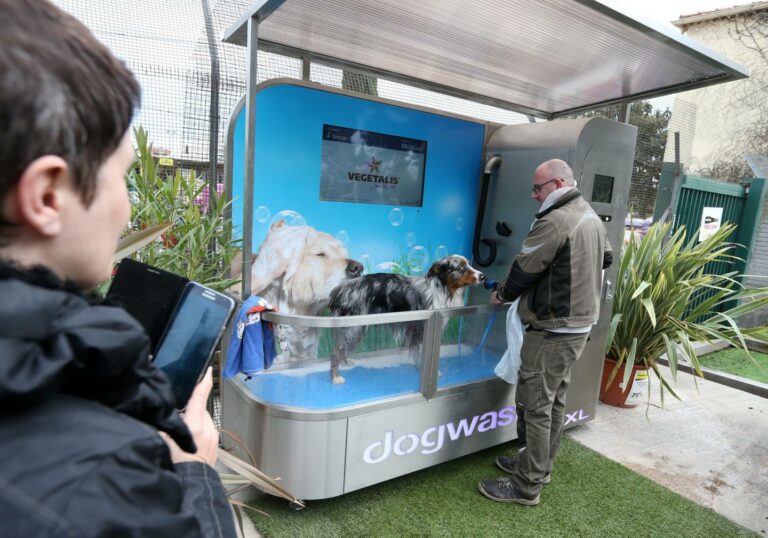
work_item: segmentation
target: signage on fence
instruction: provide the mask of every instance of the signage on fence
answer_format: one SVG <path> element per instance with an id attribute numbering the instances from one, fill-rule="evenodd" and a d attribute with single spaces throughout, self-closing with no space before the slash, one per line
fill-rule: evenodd
<path id="1" fill-rule="evenodd" d="M 703 207 L 698 239 L 700 242 L 706 240 L 718 231 L 722 224 L 723 207 Z"/>

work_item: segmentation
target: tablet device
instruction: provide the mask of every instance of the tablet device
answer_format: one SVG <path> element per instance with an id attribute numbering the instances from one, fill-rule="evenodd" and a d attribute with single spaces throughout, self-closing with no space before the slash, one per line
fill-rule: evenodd
<path id="1" fill-rule="evenodd" d="M 154 357 L 154 365 L 165 372 L 171 381 L 178 409 L 185 408 L 192 392 L 212 360 L 214 353 L 235 308 L 235 300 L 224 294 L 215 291 L 195 282 L 188 282 L 185 287 Z"/>
<path id="2" fill-rule="evenodd" d="M 112 302 L 121 306 L 143 326 L 151 341 L 151 353 L 155 353 L 166 326 L 188 280 L 181 276 L 125 257 L 120 264 L 105 297 Z"/>

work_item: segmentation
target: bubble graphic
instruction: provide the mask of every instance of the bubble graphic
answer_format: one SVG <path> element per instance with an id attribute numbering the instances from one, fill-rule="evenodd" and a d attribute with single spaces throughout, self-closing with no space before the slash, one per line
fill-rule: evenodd
<path id="1" fill-rule="evenodd" d="M 404 219 L 404 215 L 401 209 L 397 208 L 393 208 L 390 212 L 389 216 L 389 220 L 392 226 L 398 227 L 402 224 Z"/>
<path id="2" fill-rule="evenodd" d="M 372 273 L 383 273 L 402 274 L 402 269 L 400 265 L 394 262 L 382 262 L 374 267 Z"/>
<path id="3" fill-rule="evenodd" d="M 336 233 L 335 238 L 344 245 L 346 245 L 349 240 L 349 234 L 344 230 L 340 230 L 340 231 Z"/>
<path id="4" fill-rule="evenodd" d="M 461 217 L 457 217 L 455 221 L 455 227 L 457 231 L 459 231 L 463 229 L 464 225 L 464 219 Z"/>
<path id="5" fill-rule="evenodd" d="M 418 245 L 410 250 L 406 258 L 408 267 L 412 273 L 421 274 L 426 269 L 428 262 L 428 254 L 427 249 L 422 246 Z"/>
<path id="6" fill-rule="evenodd" d="M 271 213 L 268 207 L 264 205 L 259 205 L 254 211 L 254 218 L 257 222 L 264 223 L 268 221 L 271 215 Z"/>
<path id="7" fill-rule="evenodd" d="M 416 241 L 416 237 L 414 233 L 412 232 L 408 232 L 405 237 L 405 241 L 407 246 L 409 247 L 413 247 Z"/>
<path id="8" fill-rule="evenodd" d="M 441 244 L 436 248 L 435 253 L 435 259 L 438 260 L 448 255 L 448 250 L 446 246 Z"/>
<path id="9" fill-rule="evenodd" d="M 272 219 L 270 225 L 277 221 L 282 219 L 286 225 L 291 226 L 303 226 L 307 224 L 306 219 L 299 213 L 293 210 L 283 210 L 276 214 Z"/>
<path id="10" fill-rule="evenodd" d="M 371 255 L 367 254 L 363 254 L 359 260 L 363 267 L 363 274 L 368 274 L 373 266 L 373 260 Z"/>

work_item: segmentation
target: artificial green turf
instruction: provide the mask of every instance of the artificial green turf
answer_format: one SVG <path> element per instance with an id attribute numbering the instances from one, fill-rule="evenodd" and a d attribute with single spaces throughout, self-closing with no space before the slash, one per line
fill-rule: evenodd
<path id="1" fill-rule="evenodd" d="M 764 383 L 768 383 L 768 353 L 749 352 L 758 364 L 755 364 L 743 351 L 733 348 L 729 348 L 699 357 L 700 365 L 707 368 L 724 372 Z"/>
<path id="2" fill-rule="evenodd" d="M 290 509 L 286 500 L 268 497 L 254 501 L 252 505 L 272 516 L 253 515 L 256 527 L 266 537 L 444 537 L 597 537 L 715 537 L 756 536 L 753 532 L 730 521 L 709 509 L 702 507 L 575 442 L 565 438 L 553 474 L 553 481 L 543 489 L 540 506 L 530 507 L 492 502 L 477 491 L 477 481 L 504 475 L 493 464 L 495 457 L 511 450 L 511 445 L 496 447 L 380 484 L 325 501 L 308 501 L 306 509 L 297 512 Z M 306 469 L 308 476 L 318 470 Z"/>

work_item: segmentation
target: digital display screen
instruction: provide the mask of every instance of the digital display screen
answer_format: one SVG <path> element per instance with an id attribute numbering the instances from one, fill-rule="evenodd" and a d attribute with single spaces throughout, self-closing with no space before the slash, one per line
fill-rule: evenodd
<path id="1" fill-rule="evenodd" d="M 424 176 L 427 147 L 426 141 L 324 124 L 323 129 L 320 193 L 320 200 L 420 207 L 423 202 Z"/>
<path id="2" fill-rule="evenodd" d="M 594 180 L 591 201 L 593 202 L 610 204 L 612 200 L 612 195 L 614 183 L 614 177 L 596 174 Z"/>
<path id="3" fill-rule="evenodd" d="M 199 286 L 187 285 L 154 359 L 154 364 L 167 374 L 172 383 L 178 406 L 184 407 L 218 341 L 219 337 L 233 307 L 229 299 L 215 294 Z"/>

